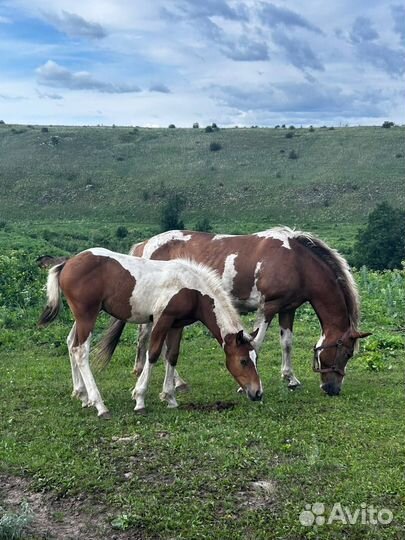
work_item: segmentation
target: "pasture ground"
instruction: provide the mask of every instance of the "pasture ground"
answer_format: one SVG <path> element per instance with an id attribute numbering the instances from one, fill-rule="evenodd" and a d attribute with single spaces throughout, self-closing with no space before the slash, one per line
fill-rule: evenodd
<path id="1" fill-rule="evenodd" d="M 404 277 L 400 272 L 380 274 L 363 271 L 357 275 L 363 298 L 363 328 L 376 334 L 363 343 L 361 354 L 351 361 L 342 394 L 334 399 L 320 393 L 318 376 L 311 372 L 312 347 L 319 337 L 319 326 L 310 308 L 301 308 L 295 331 L 294 368 L 304 387 L 291 393 L 280 380 L 278 332 L 274 326 L 260 359 L 260 369 L 265 388 L 264 404 L 253 403 L 235 393 L 235 384 L 225 369 L 223 353 L 201 325 L 187 329 L 178 369 L 191 385 L 191 393 L 179 395 L 180 409 L 170 411 L 157 399 L 163 379 L 163 365 L 156 366 L 147 400 L 147 416 L 135 416 L 131 399 L 134 328 L 128 327 L 116 355 L 108 369 L 98 375 L 99 387 L 114 417 L 108 422 L 98 420 L 93 410 L 81 409 L 79 402 L 70 399 L 70 369 L 64 339 L 70 326 L 67 309 L 59 322 L 41 331 L 32 329 L 39 308 L 29 310 L 12 333 L 3 333 L 0 361 L 1 378 L 0 401 L 0 470 L 9 483 L 23 476 L 23 496 L 29 500 L 38 492 L 47 510 L 45 524 L 39 508 L 31 530 L 31 537 L 69 538 L 69 527 L 76 523 L 71 538 L 204 538 L 297 539 L 302 538 L 399 539 L 405 537 L 404 518 L 405 487 L 403 474 L 405 426 L 403 420 L 403 339 L 397 329 L 403 327 Z M 394 519 L 390 525 L 334 524 L 308 527 L 300 524 L 299 516 L 307 504 L 324 503 L 327 515 L 335 502 L 354 510 L 364 504 L 393 511 Z M 107 319 L 102 320 L 97 331 L 96 340 Z"/>

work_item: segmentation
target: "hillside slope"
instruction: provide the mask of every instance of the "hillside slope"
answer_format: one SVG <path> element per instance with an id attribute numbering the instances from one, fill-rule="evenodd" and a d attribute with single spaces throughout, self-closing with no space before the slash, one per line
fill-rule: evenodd
<path id="1" fill-rule="evenodd" d="M 82 219 L 98 221 L 133 221 L 143 223 L 156 223 L 160 209 L 170 191 L 184 194 L 187 202 L 185 217 L 191 219 L 204 215 L 216 222 L 236 223 L 240 221 L 281 223 L 326 221 L 360 223 L 378 202 L 386 200 L 405 209 L 405 128 L 384 129 L 377 127 L 322 129 L 224 129 L 209 134 L 202 129 L 165 129 L 50 126 L 47 132 L 39 127 L 0 126 L 0 220 L 19 220 Z M 218 142 L 222 148 L 218 151 L 210 151 L 210 142 Z M 291 157 L 292 150 L 296 153 L 297 159 Z"/>

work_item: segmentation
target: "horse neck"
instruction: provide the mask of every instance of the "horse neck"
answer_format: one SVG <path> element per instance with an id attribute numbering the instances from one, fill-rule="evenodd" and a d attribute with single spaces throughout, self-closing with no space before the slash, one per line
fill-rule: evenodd
<path id="1" fill-rule="evenodd" d="M 206 294 L 198 293 L 199 300 L 197 314 L 198 319 L 207 327 L 221 346 L 223 346 L 226 335 L 236 333 L 243 327 L 238 327 L 231 317 L 227 314 L 227 310 L 220 303 L 217 298 L 215 299 Z"/>
<path id="2" fill-rule="evenodd" d="M 326 272 L 326 275 L 320 275 L 319 271 L 315 273 L 311 272 L 310 296 L 309 300 L 316 313 L 321 325 L 323 333 L 325 337 L 339 335 L 343 334 L 350 326 L 349 314 L 343 292 L 331 270 Z"/>

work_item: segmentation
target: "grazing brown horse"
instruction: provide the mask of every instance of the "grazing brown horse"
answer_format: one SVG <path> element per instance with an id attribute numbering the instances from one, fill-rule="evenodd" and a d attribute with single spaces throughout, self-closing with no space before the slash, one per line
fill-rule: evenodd
<path id="1" fill-rule="evenodd" d="M 103 310 L 121 321 L 139 323 L 150 323 L 152 327 L 149 346 L 146 352 L 142 375 L 138 380 L 132 396 L 136 401 L 135 411 L 144 411 L 144 399 L 153 366 L 159 357 L 165 340 L 167 345 L 166 376 L 160 398 L 168 402 L 168 407 L 176 407 L 174 373 L 179 351 L 180 338 L 183 327 L 196 321 L 202 321 L 224 349 L 227 368 L 237 381 L 244 389 L 251 400 L 261 400 L 262 388 L 256 366 L 257 356 L 250 337 L 244 330 L 239 316 L 215 272 L 201 265 L 187 260 L 167 261 L 153 261 L 116 253 L 102 248 L 94 248 L 83 252 L 49 270 L 47 285 L 48 302 L 39 322 L 43 326 L 55 319 L 60 309 L 60 290 L 64 295 L 76 320 L 67 339 L 73 379 L 73 395 L 79 398 L 84 406 L 95 406 L 100 417 L 109 417 L 109 413 L 101 397 L 90 368 L 89 357 L 91 335 L 99 312 Z M 101 355 L 105 364 L 109 361 L 120 338 L 123 326 L 117 330 L 113 328 L 104 339 L 101 349 Z"/>
<path id="2" fill-rule="evenodd" d="M 130 254 L 150 259 L 167 260 L 186 257 L 215 269 L 222 278 L 223 286 L 231 296 L 234 304 L 241 313 L 257 311 L 255 346 L 258 351 L 273 317 L 278 313 L 282 351 L 281 373 L 291 389 L 301 385 L 293 371 L 291 358 L 294 316 L 297 308 L 305 302 L 309 302 L 317 314 L 322 330 L 321 336 L 314 349 L 313 370 L 320 374 L 322 390 L 331 395 L 336 395 L 340 392 L 347 362 L 354 354 L 358 340 L 371 334 L 358 332 L 359 312 L 359 299 L 356 285 L 346 261 L 338 252 L 311 234 L 292 230 L 286 227 L 279 227 L 248 235 L 227 235 L 188 231 L 170 231 L 133 246 Z M 151 329 L 143 324 L 140 334 L 135 372 L 139 374 L 142 370 L 145 357 L 145 349 Z M 185 384 L 175 372 L 177 387 Z"/>

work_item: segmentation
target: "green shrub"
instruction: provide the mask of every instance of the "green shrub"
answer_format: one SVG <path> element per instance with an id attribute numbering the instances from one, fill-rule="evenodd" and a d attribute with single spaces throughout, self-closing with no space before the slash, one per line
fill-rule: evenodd
<path id="1" fill-rule="evenodd" d="M 288 158 L 291 159 L 298 159 L 298 154 L 294 151 L 296 150 L 291 150 L 288 155 Z"/>
<path id="2" fill-rule="evenodd" d="M 117 229 L 115 234 L 118 239 L 122 239 L 127 237 L 128 235 L 128 229 L 124 226 L 119 226 Z"/>
<path id="3" fill-rule="evenodd" d="M 212 127 L 210 126 L 206 126 L 205 130 L 203 130 L 207 133 L 212 133 L 214 131 Z"/>
<path id="4" fill-rule="evenodd" d="M 384 121 L 382 125 L 383 128 L 390 128 L 395 126 L 394 122 L 388 121 Z"/>
<path id="5" fill-rule="evenodd" d="M 285 136 L 287 138 L 292 138 L 294 135 L 295 134 L 291 131 L 290 131 L 286 133 Z"/>
<path id="6" fill-rule="evenodd" d="M 220 143 L 216 142 L 211 142 L 209 148 L 210 151 L 214 152 L 219 151 L 222 147 Z"/>
<path id="7" fill-rule="evenodd" d="M 48 133 L 49 131 L 48 127 L 42 127 L 41 130 L 42 133 Z"/>
<path id="8" fill-rule="evenodd" d="M 32 522 L 34 515 L 27 502 L 23 502 L 20 507 L 21 509 L 20 513 L 5 512 L 0 506 L 0 540 L 15 540 L 22 539 L 24 529 Z"/>
<path id="9" fill-rule="evenodd" d="M 210 232 L 212 229 L 212 227 L 207 217 L 204 217 L 200 219 L 196 222 L 195 229 L 196 231 L 205 232 Z"/>
<path id="10" fill-rule="evenodd" d="M 173 124 L 171 124 L 167 127 L 170 129 L 175 129 L 176 126 Z"/>
<path id="11" fill-rule="evenodd" d="M 183 196 L 176 193 L 170 194 L 166 203 L 161 209 L 160 224 L 162 232 L 174 229 L 184 229 L 184 224 L 180 217 L 181 213 L 184 208 L 185 204 L 185 200 Z"/>

